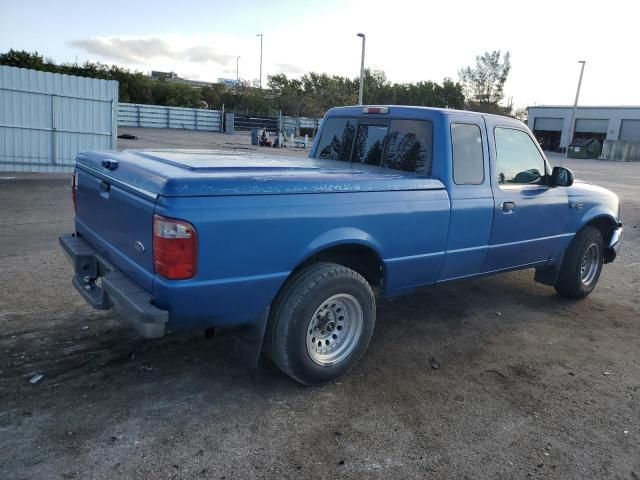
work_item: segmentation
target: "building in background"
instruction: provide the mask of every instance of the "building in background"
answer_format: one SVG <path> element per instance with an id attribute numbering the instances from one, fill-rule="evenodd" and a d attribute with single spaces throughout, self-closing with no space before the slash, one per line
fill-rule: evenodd
<path id="1" fill-rule="evenodd" d="M 570 140 L 571 123 L 573 112 L 573 106 L 530 106 L 528 110 L 528 126 L 533 133 L 544 150 L 560 151 L 568 147 L 574 140 L 595 139 L 603 145 L 602 158 L 627 161 L 640 160 L 640 106 L 608 106 L 578 107 L 575 120 L 575 132 Z"/>
<path id="2" fill-rule="evenodd" d="M 218 78 L 217 81 L 219 84 L 223 84 L 225 87 L 229 88 L 233 88 L 237 85 L 237 81 L 236 79 L 224 78 Z"/>
<path id="3" fill-rule="evenodd" d="M 155 81 L 162 81 L 172 83 L 179 83 L 191 86 L 195 88 L 200 88 L 205 86 L 209 86 L 214 84 L 213 82 L 209 82 L 196 80 L 192 80 L 179 77 L 177 73 L 172 71 L 170 72 L 155 71 L 151 71 L 149 78 Z"/>

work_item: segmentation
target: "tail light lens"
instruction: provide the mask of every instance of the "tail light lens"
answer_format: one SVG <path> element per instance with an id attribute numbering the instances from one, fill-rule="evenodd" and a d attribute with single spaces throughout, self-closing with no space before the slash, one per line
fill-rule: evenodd
<path id="1" fill-rule="evenodd" d="M 78 179 L 78 173 L 79 172 L 75 171 L 72 175 L 71 182 L 71 188 L 72 200 L 74 208 L 74 212 L 78 213 L 77 212 L 77 201 Z"/>
<path id="2" fill-rule="evenodd" d="M 196 232 L 193 226 L 187 222 L 154 215 L 153 230 L 153 248 L 154 266 L 156 274 L 171 280 L 180 280 L 192 278 L 196 274 L 197 251 L 197 241 Z"/>

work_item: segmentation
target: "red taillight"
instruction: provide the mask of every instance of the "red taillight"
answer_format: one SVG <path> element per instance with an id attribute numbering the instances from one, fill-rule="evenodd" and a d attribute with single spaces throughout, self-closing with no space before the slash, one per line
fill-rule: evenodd
<path id="1" fill-rule="evenodd" d="M 77 199 L 78 179 L 78 175 L 77 171 L 74 171 L 73 175 L 72 173 L 71 186 L 72 200 L 74 208 L 74 212 L 78 213 L 77 212 Z"/>
<path id="2" fill-rule="evenodd" d="M 193 226 L 187 222 L 154 215 L 153 228 L 153 252 L 155 272 L 162 277 L 172 280 L 179 280 L 192 278 L 196 273 L 197 250 L 197 241 L 196 232 Z"/>

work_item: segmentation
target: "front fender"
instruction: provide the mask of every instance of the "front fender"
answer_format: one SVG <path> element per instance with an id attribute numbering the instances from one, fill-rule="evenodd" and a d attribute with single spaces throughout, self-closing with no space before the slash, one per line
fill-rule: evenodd
<path id="1" fill-rule="evenodd" d="M 610 206 L 606 205 L 595 205 L 586 211 L 581 218 L 580 223 L 578 230 L 588 224 L 598 219 L 604 219 L 611 222 L 612 225 L 616 225 L 618 223 L 617 216 L 617 209 L 614 211 Z"/>

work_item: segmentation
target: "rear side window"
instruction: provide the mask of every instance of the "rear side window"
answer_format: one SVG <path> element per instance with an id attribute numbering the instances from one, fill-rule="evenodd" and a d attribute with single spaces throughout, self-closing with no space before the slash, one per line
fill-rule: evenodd
<path id="1" fill-rule="evenodd" d="M 427 174 L 431 174 L 433 126 L 431 122 L 427 121 L 405 120 L 391 120 L 384 157 L 383 167 L 406 171 Z"/>
<path id="2" fill-rule="evenodd" d="M 453 172 L 454 182 L 459 185 L 475 185 L 482 184 L 484 180 L 484 163 L 481 131 L 478 125 L 470 124 L 452 123 L 451 128 L 452 151 L 453 165 Z"/>
<path id="3" fill-rule="evenodd" d="M 322 135 L 318 142 L 317 158 L 345 161 L 349 161 L 357 124 L 356 119 L 337 118 L 336 117 L 326 119 L 323 124 Z"/>
<path id="4" fill-rule="evenodd" d="M 318 141 L 316 158 L 347 161 L 430 175 L 432 160 L 433 127 L 431 121 L 415 120 L 392 120 L 388 123 L 382 120 L 375 121 L 364 119 L 332 117 L 327 119 L 323 125 L 321 137 Z"/>

